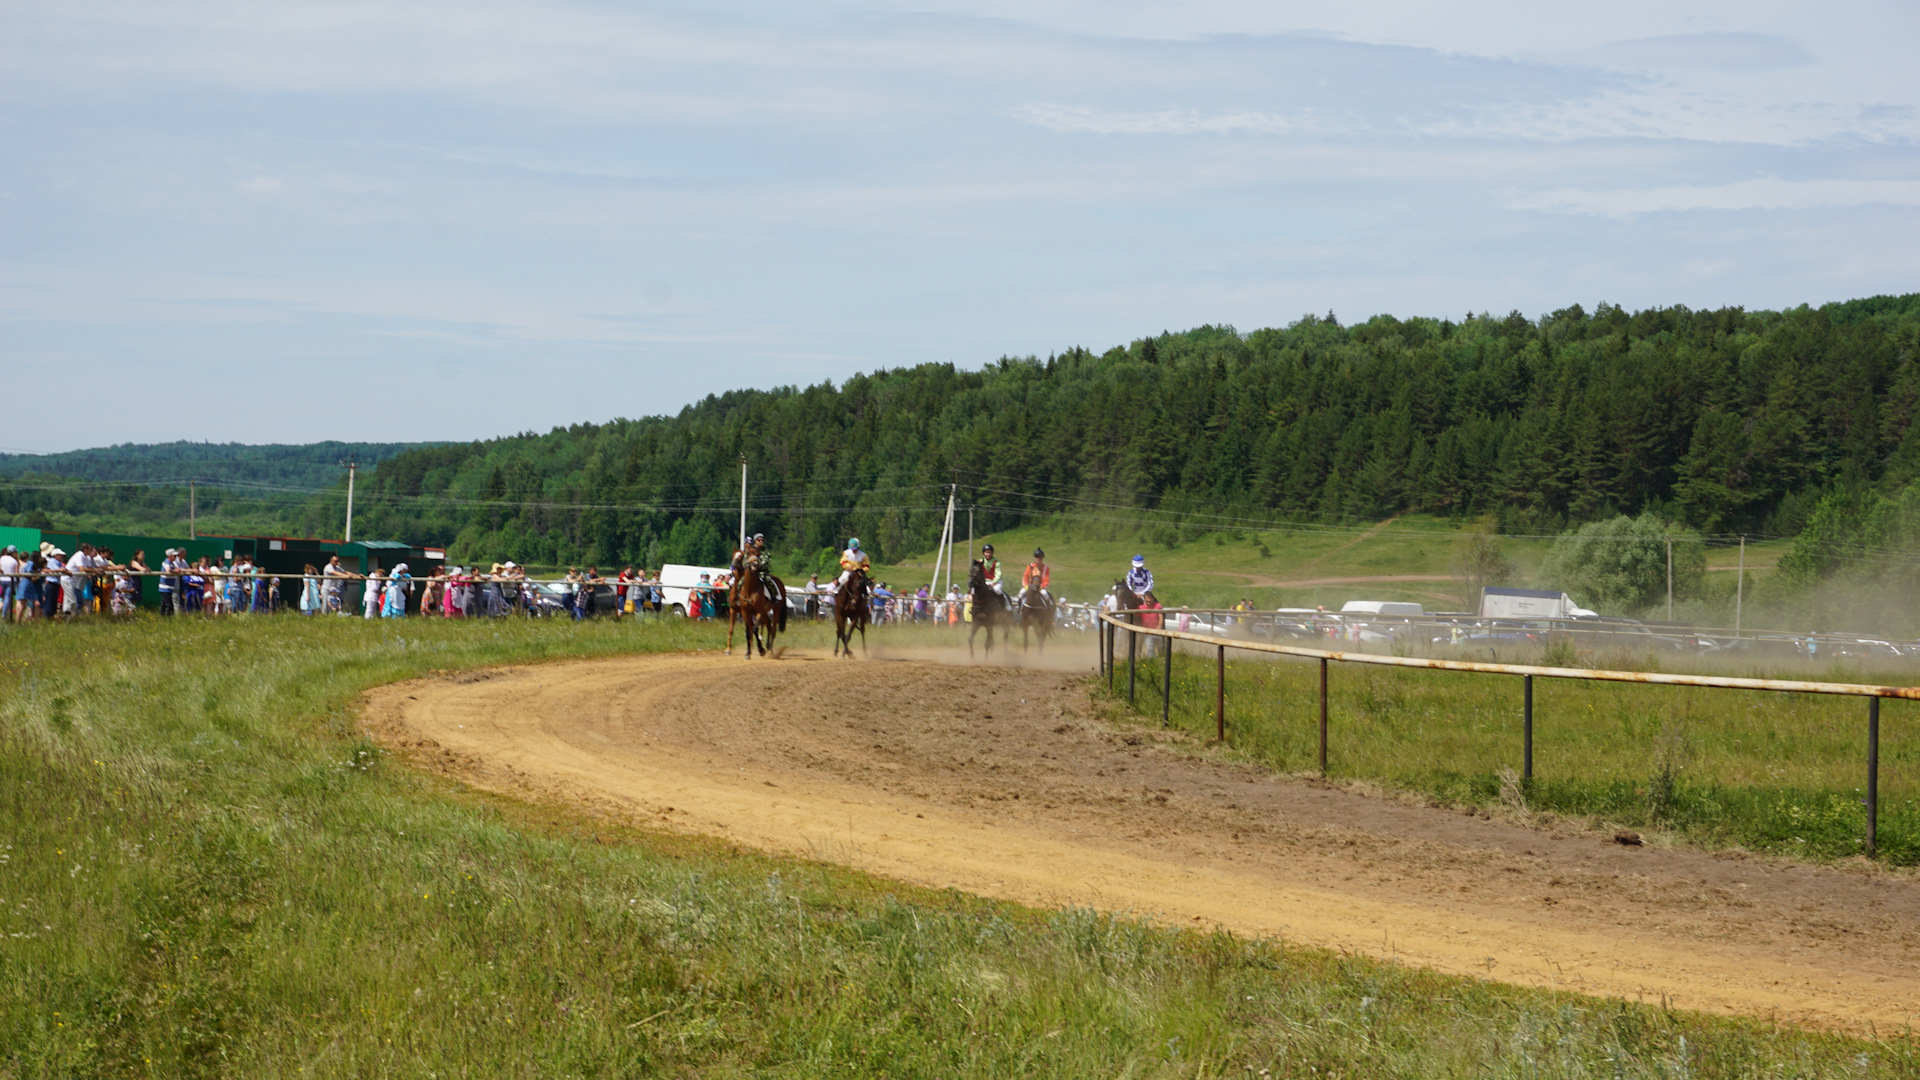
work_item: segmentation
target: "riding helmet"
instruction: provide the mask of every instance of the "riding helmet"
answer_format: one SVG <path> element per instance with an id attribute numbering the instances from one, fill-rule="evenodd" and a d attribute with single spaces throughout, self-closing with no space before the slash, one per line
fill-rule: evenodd
<path id="1" fill-rule="evenodd" d="M 1044 552 L 1041 548 L 1036 548 L 1033 555 L 1034 558 L 1039 559 L 1044 557 Z"/>
<path id="2" fill-rule="evenodd" d="M 860 550 L 860 541 L 856 538 L 851 538 L 849 542 L 849 550 Z"/>

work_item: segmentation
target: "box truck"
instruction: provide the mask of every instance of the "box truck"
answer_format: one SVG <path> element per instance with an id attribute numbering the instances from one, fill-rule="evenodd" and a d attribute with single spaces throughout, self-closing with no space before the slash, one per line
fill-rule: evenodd
<path id="1" fill-rule="evenodd" d="M 1484 588 L 1480 616 L 1484 618 L 1515 619 L 1557 619 L 1596 618 L 1598 613 L 1580 607 L 1564 592 L 1548 590 L 1536 590 L 1489 586 Z"/>

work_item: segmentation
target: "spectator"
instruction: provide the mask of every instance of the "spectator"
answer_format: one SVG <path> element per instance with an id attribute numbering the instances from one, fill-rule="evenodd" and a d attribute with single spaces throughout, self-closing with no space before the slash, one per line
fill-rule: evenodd
<path id="1" fill-rule="evenodd" d="M 370 620 L 378 617 L 383 599 L 383 595 L 387 577 L 376 564 L 365 580 L 362 602 L 364 618 Z"/>
<path id="2" fill-rule="evenodd" d="M 0 550 L 0 618 L 10 622 L 17 621 L 18 587 L 22 566 L 17 547 L 10 544 Z"/>
<path id="3" fill-rule="evenodd" d="M 70 618 L 78 617 L 84 609 L 90 580 L 86 576 L 91 568 L 91 545 L 82 543 L 66 561 L 61 579 L 62 594 L 60 612 Z"/>
<path id="4" fill-rule="evenodd" d="M 50 542 L 42 542 L 42 552 L 45 557 L 45 569 L 48 576 L 43 580 L 42 613 L 49 618 L 54 618 L 61 610 L 62 596 L 66 566 L 65 558 L 67 553 Z"/>
<path id="5" fill-rule="evenodd" d="M 167 548 L 161 567 L 162 575 L 158 583 L 162 616 L 170 616 L 175 613 L 178 594 L 181 587 L 180 575 L 187 565 L 179 548 Z"/>
<path id="6" fill-rule="evenodd" d="M 19 620 L 24 623 L 38 617 L 41 612 L 43 593 L 48 589 L 49 581 L 43 576 L 49 571 L 46 554 L 37 552 L 22 561 L 26 566 L 26 575 L 20 585 Z"/>
<path id="7" fill-rule="evenodd" d="M 122 568 L 115 578 L 112 609 L 117 614 L 131 614 L 137 607 L 141 589 L 142 576 L 150 571 L 146 563 L 144 550 L 137 550 L 128 564 Z"/>
<path id="8" fill-rule="evenodd" d="M 403 617 L 406 613 L 407 597 L 413 584 L 407 563 L 401 563 L 394 568 L 387 581 L 383 600 L 382 615 L 387 618 Z"/>

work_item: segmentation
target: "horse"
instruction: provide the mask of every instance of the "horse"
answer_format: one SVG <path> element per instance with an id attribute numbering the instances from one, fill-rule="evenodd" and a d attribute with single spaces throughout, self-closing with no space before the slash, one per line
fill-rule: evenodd
<path id="1" fill-rule="evenodd" d="M 1114 614 L 1125 622 L 1134 625 L 1143 625 L 1142 616 L 1136 612 L 1145 604 L 1145 596 L 1134 592 L 1126 585 L 1124 579 L 1116 579 L 1110 593 L 1114 599 L 1116 610 Z M 1149 636 L 1146 641 L 1147 655 L 1152 655 L 1153 643 L 1159 639 Z"/>
<path id="2" fill-rule="evenodd" d="M 1044 652 L 1045 642 L 1055 627 L 1056 608 L 1052 601 L 1037 588 L 1028 588 L 1020 599 L 1018 620 L 1022 633 L 1022 650 L 1028 649 L 1029 630 L 1037 637 L 1040 651 Z"/>
<path id="3" fill-rule="evenodd" d="M 871 620 L 870 587 L 869 578 L 863 569 L 855 569 L 848 576 L 847 582 L 834 593 L 834 618 L 836 635 L 835 654 L 852 658 L 851 643 L 853 632 L 858 629 L 865 654 L 865 632 Z"/>
<path id="4" fill-rule="evenodd" d="M 736 559 L 733 580 L 729 593 L 729 628 L 726 652 L 730 656 L 736 615 L 745 627 L 745 655 L 750 658 L 757 644 L 762 657 L 767 655 L 777 632 L 785 632 L 787 616 L 784 585 L 773 574 L 762 576 L 753 559 Z M 765 633 L 764 640 L 760 635 L 763 629 Z"/>
<path id="5" fill-rule="evenodd" d="M 969 654 L 973 655 L 975 635 L 983 628 L 986 632 L 985 653 L 990 656 L 993 642 L 994 628 L 1003 620 L 1010 609 L 1010 601 L 987 585 L 983 561 L 975 558 L 972 562 L 969 578 L 972 620 L 969 631 Z"/>

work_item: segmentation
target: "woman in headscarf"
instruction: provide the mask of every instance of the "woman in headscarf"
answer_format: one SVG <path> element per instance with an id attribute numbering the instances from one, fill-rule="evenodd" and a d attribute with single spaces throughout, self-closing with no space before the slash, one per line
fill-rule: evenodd
<path id="1" fill-rule="evenodd" d="M 386 585 L 383 614 L 387 618 L 401 617 L 406 614 L 407 595 L 412 586 L 412 581 L 407 563 L 401 563 L 394 568 Z"/>

